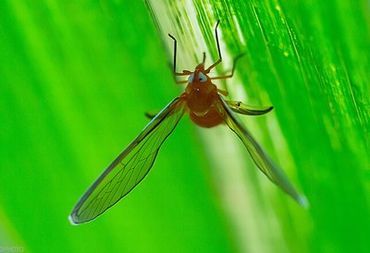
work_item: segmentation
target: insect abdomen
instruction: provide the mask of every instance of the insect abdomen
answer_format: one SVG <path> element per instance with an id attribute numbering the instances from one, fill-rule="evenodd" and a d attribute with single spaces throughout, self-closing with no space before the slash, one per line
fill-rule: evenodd
<path id="1" fill-rule="evenodd" d="M 205 115 L 199 116 L 192 112 L 189 113 L 190 117 L 190 118 L 193 122 L 199 126 L 206 128 L 210 128 L 218 125 L 224 122 L 223 116 L 214 108 L 210 109 Z"/>

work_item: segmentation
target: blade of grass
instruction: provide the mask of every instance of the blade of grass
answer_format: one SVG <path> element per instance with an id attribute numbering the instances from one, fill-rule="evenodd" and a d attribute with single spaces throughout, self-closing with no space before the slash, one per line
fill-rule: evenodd
<path id="1" fill-rule="evenodd" d="M 367 247 L 365 235 L 369 233 L 368 205 L 369 187 L 367 181 L 369 158 L 367 143 L 369 113 L 366 108 L 368 88 L 367 71 L 369 67 L 369 57 L 365 50 L 369 44 L 369 29 L 363 9 L 366 3 L 340 3 L 335 1 L 290 2 L 268 1 L 211 1 L 156 2 L 158 6 L 166 6 L 169 11 L 159 12 L 158 19 L 163 31 L 168 30 L 177 35 L 184 55 L 178 58 L 189 66 L 195 65 L 202 51 L 216 55 L 215 44 L 212 29 L 217 19 L 221 19 L 221 30 L 225 60 L 223 66 L 229 66 L 231 58 L 242 51 L 246 51 L 246 60 L 239 63 L 237 77 L 226 85 L 234 99 L 247 99 L 247 103 L 259 105 L 271 101 L 276 109 L 275 115 L 270 115 L 263 119 L 245 119 L 246 123 L 291 176 L 295 174 L 313 205 L 308 212 L 286 203 L 285 196 L 278 194 L 252 172 L 248 172 L 249 179 L 242 178 L 244 174 L 235 166 L 246 167 L 240 159 L 242 154 L 230 146 L 237 145 L 222 139 L 223 133 L 219 132 L 212 137 L 210 131 L 202 133 L 211 161 L 220 200 L 230 221 L 240 251 L 262 252 L 286 252 L 287 248 L 294 252 L 349 252 L 352 248 L 364 253 Z M 247 213 L 254 218 L 254 223 L 249 222 Z M 347 232 L 352 229 L 357 232 L 349 236 Z M 262 244 L 267 240 L 271 242 L 270 247 Z M 352 15 L 345 14 L 347 10 L 351 10 Z M 251 196 L 258 197 L 251 202 Z M 278 250 L 276 244 L 282 246 Z"/>

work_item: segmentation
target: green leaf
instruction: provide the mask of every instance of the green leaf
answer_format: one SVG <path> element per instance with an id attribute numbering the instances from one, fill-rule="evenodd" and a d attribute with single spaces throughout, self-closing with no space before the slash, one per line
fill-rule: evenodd
<path id="1" fill-rule="evenodd" d="M 370 44 L 368 6 L 366 1 L 246 1 L 240 0 L 148 1 L 32 1 L 20 0 L 0 2 L 0 150 L 1 158 L 0 201 L 0 252 L 271 252 L 367 252 L 370 231 L 369 208 L 370 185 L 369 154 L 369 76 L 370 62 L 368 49 Z M 233 58 L 242 52 L 246 55 L 239 61 L 234 79 L 215 82 L 219 87 L 228 91 L 232 100 L 240 100 L 255 107 L 274 106 L 274 111 L 260 117 L 240 116 L 243 123 L 310 201 L 310 209 L 303 209 L 259 172 L 240 141 L 224 126 L 204 130 L 194 126 L 186 116 L 161 149 L 153 168 L 143 182 L 123 200 L 94 222 L 72 227 L 67 218 L 77 200 L 110 162 L 134 139 L 148 122 L 144 112 L 158 111 L 182 91 L 184 87 L 176 87 L 168 64 L 172 58 L 173 42 L 166 34 L 170 33 L 178 39 L 178 69 L 192 69 L 201 61 L 203 52 L 207 53 L 207 65 L 218 59 L 213 27 L 220 19 L 220 35 L 223 63 L 212 75 L 230 71 Z"/>

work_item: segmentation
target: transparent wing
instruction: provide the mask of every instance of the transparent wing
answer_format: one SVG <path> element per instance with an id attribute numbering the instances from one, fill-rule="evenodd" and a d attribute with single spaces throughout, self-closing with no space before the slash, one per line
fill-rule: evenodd
<path id="1" fill-rule="evenodd" d="M 270 112 L 273 108 L 272 106 L 267 107 L 263 107 L 259 108 L 250 106 L 243 103 L 239 101 L 225 101 L 231 110 L 237 113 L 247 115 L 253 115 L 253 116 L 266 114 L 266 113 Z"/>
<path id="2" fill-rule="evenodd" d="M 148 173 L 154 162 L 161 145 L 164 141 L 172 132 L 182 116 L 184 112 L 184 103 L 180 98 L 176 98 L 165 107 L 161 112 L 156 115 L 136 138 L 112 163 L 94 183 L 81 198 L 73 210 L 69 218 L 72 223 L 77 224 L 87 222 L 95 218 L 112 206 L 131 191 Z"/>
<path id="3" fill-rule="evenodd" d="M 272 161 L 253 137 L 249 132 L 233 114 L 227 103 L 220 97 L 221 108 L 224 112 L 225 118 L 225 122 L 236 135 L 240 138 L 250 154 L 259 169 L 273 182 L 281 188 L 301 205 L 304 206 L 308 205 L 307 199 L 302 195 L 298 193 L 294 187 L 290 182 L 284 172 L 276 165 Z"/>

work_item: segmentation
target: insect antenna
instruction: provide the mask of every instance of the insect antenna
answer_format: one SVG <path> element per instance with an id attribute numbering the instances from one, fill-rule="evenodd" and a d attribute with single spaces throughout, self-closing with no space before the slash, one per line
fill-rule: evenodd
<path id="1" fill-rule="evenodd" d="M 207 53 L 203 52 L 203 58 L 202 63 L 204 66 L 206 58 L 206 54 Z"/>

